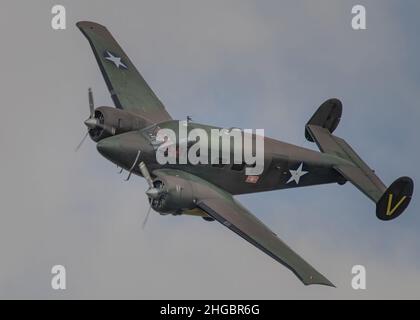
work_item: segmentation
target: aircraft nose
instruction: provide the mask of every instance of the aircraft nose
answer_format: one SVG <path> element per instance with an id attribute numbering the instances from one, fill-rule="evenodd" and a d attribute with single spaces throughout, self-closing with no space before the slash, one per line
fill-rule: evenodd
<path id="1" fill-rule="evenodd" d="M 105 157 L 111 160 L 114 160 L 119 154 L 119 148 L 120 150 L 119 142 L 117 139 L 107 138 L 98 142 L 96 146 L 99 153 L 103 155 Z"/>
<path id="2" fill-rule="evenodd" d="M 149 142 L 139 133 L 135 131 L 109 137 L 99 141 L 96 146 L 99 153 L 107 159 L 123 168 L 130 168 L 138 152 L 141 151 L 141 159 L 146 159 L 152 160 L 154 157 L 154 149 L 151 147 Z"/>

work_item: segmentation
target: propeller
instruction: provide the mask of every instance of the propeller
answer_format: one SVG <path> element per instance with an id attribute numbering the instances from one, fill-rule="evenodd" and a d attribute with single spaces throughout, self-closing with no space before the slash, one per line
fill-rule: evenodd
<path id="1" fill-rule="evenodd" d="M 160 200 L 160 198 L 165 192 L 162 187 L 163 187 L 163 183 L 157 183 L 156 181 L 154 182 L 145 163 L 143 162 L 144 161 L 140 162 L 139 167 L 140 171 L 147 182 L 149 187 L 146 193 L 150 200 L 150 206 L 143 223 L 143 230 L 147 222 L 154 203 L 158 203 Z"/>
<path id="2" fill-rule="evenodd" d="M 89 130 L 94 128 L 99 125 L 99 121 L 95 117 L 94 102 L 93 93 L 91 88 L 88 89 L 88 93 L 89 107 L 90 115 L 88 119 L 84 121 L 84 123 L 88 129 Z"/>
<path id="3" fill-rule="evenodd" d="M 88 129 L 88 130 L 80 142 L 75 149 L 75 152 L 77 152 L 83 144 L 89 134 L 89 131 L 94 128 L 98 125 L 98 121 L 95 117 L 94 102 L 93 93 L 91 88 L 88 89 L 88 94 L 89 108 L 90 114 L 88 119 L 84 121 L 84 123 Z"/>
<path id="4" fill-rule="evenodd" d="M 141 152 L 142 151 L 138 150 L 135 160 L 132 166 L 129 171 L 129 173 L 126 179 L 124 180 L 127 181 L 130 179 L 132 172 L 134 169 L 140 157 Z"/>
<path id="5" fill-rule="evenodd" d="M 155 187 L 153 183 L 153 181 L 147 168 L 147 167 L 144 162 L 140 162 L 139 167 L 140 170 L 143 176 L 146 180 L 149 186 L 149 188 L 146 192 L 146 195 L 150 197 L 152 199 L 157 199 L 160 195 L 162 192 L 162 190 Z"/>
<path id="6" fill-rule="evenodd" d="M 143 161 L 139 164 L 140 173 L 141 172 L 143 176 L 146 180 L 149 186 L 149 188 L 153 188 L 153 181 L 147 168 L 147 167 Z"/>
<path id="7" fill-rule="evenodd" d="M 93 95 L 92 88 L 89 88 L 88 91 L 89 108 L 90 112 L 90 118 L 94 118 L 94 100 Z"/>
<path id="8" fill-rule="evenodd" d="M 87 133 L 85 134 L 80 142 L 75 149 L 75 152 L 79 152 L 78 151 L 88 136 L 89 134 L 89 132 L 85 132 Z"/>
<path id="9" fill-rule="evenodd" d="M 116 130 L 114 127 L 101 123 L 101 121 L 97 118 L 95 116 L 94 102 L 93 93 L 91 88 L 89 88 L 88 91 L 89 107 L 90 113 L 90 117 L 84 122 L 88 129 L 88 130 L 93 129 L 96 127 L 99 127 L 109 132 L 113 135 L 114 135 Z"/>
<path id="10" fill-rule="evenodd" d="M 88 91 L 89 110 L 90 114 L 89 113 L 89 118 L 84 121 L 84 123 L 86 126 L 88 130 L 78 145 L 75 150 L 77 152 L 80 148 L 91 131 L 97 128 L 100 128 L 108 132 L 112 135 L 115 135 L 116 131 L 114 127 L 107 125 L 103 123 L 104 121 L 103 116 L 101 112 L 99 112 L 99 118 L 95 117 L 97 116 L 95 112 L 94 103 L 93 93 L 91 88 L 89 88 Z"/>
<path id="11" fill-rule="evenodd" d="M 139 165 L 139 168 L 143 176 L 146 180 L 148 184 L 149 187 L 145 194 L 149 197 L 150 197 L 150 205 L 147 213 L 143 222 L 142 229 L 144 229 L 147 223 L 150 213 L 152 209 L 152 202 L 156 199 L 157 199 L 161 191 L 154 187 L 153 181 L 147 168 L 146 164 L 142 161 Z"/>
<path id="12" fill-rule="evenodd" d="M 149 218 L 150 213 L 152 209 L 152 207 L 150 204 L 148 211 L 142 224 L 142 229 L 144 230 L 146 225 Z"/>

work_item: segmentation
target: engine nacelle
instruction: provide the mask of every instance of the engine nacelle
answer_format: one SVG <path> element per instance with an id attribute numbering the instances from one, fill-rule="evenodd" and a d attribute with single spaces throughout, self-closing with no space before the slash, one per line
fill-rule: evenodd
<path id="1" fill-rule="evenodd" d="M 195 201 L 193 189 L 189 181 L 180 178 L 176 176 L 167 176 L 163 178 L 158 178 L 154 180 L 154 186 L 159 192 L 157 198 L 148 198 L 153 209 L 163 215 L 172 214 L 181 214 L 183 210 L 191 209 L 195 207 Z"/>
<path id="2" fill-rule="evenodd" d="M 95 109 L 95 116 L 96 124 L 93 128 L 89 129 L 89 134 L 93 141 L 97 142 L 101 140 L 110 136 L 144 128 L 147 124 L 146 120 L 136 115 L 123 110 L 111 107 L 102 106 Z"/>

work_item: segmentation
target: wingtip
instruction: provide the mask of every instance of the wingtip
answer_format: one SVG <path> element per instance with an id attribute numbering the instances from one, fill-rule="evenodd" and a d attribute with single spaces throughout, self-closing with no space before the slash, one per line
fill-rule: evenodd
<path id="1" fill-rule="evenodd" d="M 82 30 L 88 28 L 92 29 L 96 28 L 105 29 L 107 28 L 105 26 L 100 24 L 96 22 L 90 21 L 78 21 L 76 24 L 77 27 Z"/>
<path id="2" fill-rule="evenodd" d="M 328 281 L 326 282 L 316 282 L 308 283 L 304 284 L 307 286 L 314 285 L 319 285 L 328 287 L 337 288 L 334 284 Z"/>
<path id="3" fill-rule="evenodd" d="M 336 288 L 336 287 L 333 283 L 323 276 L 321 275 L 322 276 L 314 277 L 310 277 L 310 281 L 306 281 L 303 283 L 307 286 L 312 285 L 319 285 Z"/>
<path id="4" fill-rule="evenodd" d="M 329 283 L 323 283 L 319 285 L 329 286 L 327 287 L 337 288 L 334 284 L 329 281 L 327 282 Z"/>

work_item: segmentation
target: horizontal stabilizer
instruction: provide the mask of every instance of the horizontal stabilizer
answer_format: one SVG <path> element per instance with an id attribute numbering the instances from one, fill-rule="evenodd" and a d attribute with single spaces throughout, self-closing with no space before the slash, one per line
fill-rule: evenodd
<path id="1" fill-rule="evenodd" d="M 376 175 L 372 170 L 368 171 L 364 170 L 360 167 L 344 165 L 340 165 L 334 167 L 343 177 L 352 183 L 352 184 L 373 201 L 376 203 L 381 197 L 385 191 L 386 187 L 380 179 Z"/>
<path id="2" fill-rule="evenodd" d="M 386 186 L 384 184 L 374 172 L 357 154 L 344 140 L 329 133 L 327 129 L 312 125 L 308 125 L 307 130 L 311 135 L 319 147 L 322 152 L 332 154 L 349 161 L 349 164 L 336 165 L 334 168 L 346 179 L 356 186 L 361 191 L 373 201 L 376 203 L 386 190 Z"/>

